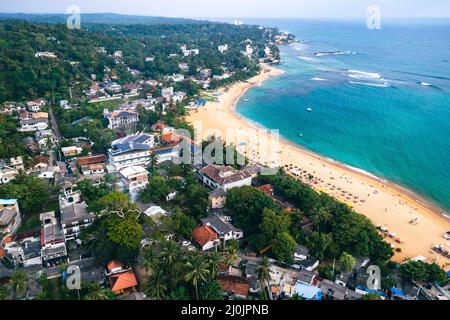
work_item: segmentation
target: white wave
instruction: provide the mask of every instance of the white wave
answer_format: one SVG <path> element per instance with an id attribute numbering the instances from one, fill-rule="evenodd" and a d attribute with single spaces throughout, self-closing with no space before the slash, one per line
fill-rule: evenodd
<path id="1" fill-rule="evenodd" d="M 421 82 L 420 84 L 423 86 L 431 86 L 431 84 L 426 82 Z"/>
<path id="2" fill-rule="evenodd" d="M 352 51 L 332 51 L 328 52 L 319 52 L 315 54 L 318 57 L 320 57 L 332 55 L 352 55 L 357 54 L 356 52 Z"/>
<path id="3" fill-rule="evenodd" d="M 329 80 L 322 78 L 318 77 L 314 77 L 310 79 L 313 81 L 327 81 Z"/>
<path id="4" fill-rule="evenodd" d="M 368 79 L 383 80 L 380 74 L 379 73 L 367 72 L 356 70 L 347 70 L 348 74 L 349 77 L 359 79 Z"/>
<path id="5" fill-rule="evenodd" d="M 350 81 L 348 82 L 352 84 L 363 85 L 375 87 L 382 87 L 387 88 L 385 87 L 390 87 L 390 84 L 387 82 L 380 83 L 362 82 L 354 81 Z"/>
<path id="6" fill-rule="evenodd" d="M 306 61 L 317 61 L 317 60 L 311 57 L 302 56 L 298 56 L 299 59 Z"/>

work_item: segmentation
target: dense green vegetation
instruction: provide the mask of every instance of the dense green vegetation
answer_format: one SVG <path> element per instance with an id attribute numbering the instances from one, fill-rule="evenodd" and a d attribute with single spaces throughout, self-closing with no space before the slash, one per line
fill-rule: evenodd
<path id="1" fill-rule="evenodd" d="M 119 76 L 118 83 L 125 83 L 136 79 L 125 66 L 141 71 L 145 78 L 162 79 L 163 76 L 181 72 L 178 66 L 180 62 L 189 62 L 191 75 L 196 73 L 198 68 L 209 68 L 216 74 L 223 74 L 223 67 L 230 71 L 236 71 L 235 79 L 245 79 L 255 74 L 259 68 L 256 63 L 244 57 L 240 52 L 245 47 L 244 40 L 251 40 L 256 50 L 256 56 L 263 56 L 264 43 L 277 31 L 275 29 L 268 32 L 261 30 L 256 26 L 246 26 L 238 27 L 228 24 L 210 23 L 192 24 L 120 25 L 96 24 L 90 25 L 89 29 L 69 30 L 65 24 L 38 24 L 16 20 L 1 20 L 0 25 L 0 59 L 1 63 L 0 84 L 0 102 L 11 100 L 16 101 L 28 100 L 33 98 L 44 97 L 50 100 L 69 97 L 69 87 L 75 97 L 89 85 L 92 73 L 96 75 L 97 79 L 101 81 L 104 76 L 104 68 L 109 67 Z M 200 50 L 200 54 L 183 58 L 180 48 L 181 44 Z M 116 64 L 111 55 L 116 51 L 123 51 L 123 64 Z M 35 52 L 49 51 L 56 54 L 57 58 L 35 57 Z M 218 54 L 217 45 L 228 43 L 231 49 L 225 54 Z M 155 57 L 154 61 L 144 61 L 147 56 Z M 168 54 L 178 54 L 177 58 L 169 58 Z M 105 48 L 106 53 L 100 52 L 99 47 Z M 248 71 L 242 72 L 245 67 Z"/>
<path id="2" fill-rule="evenodd" d="M 260 183 L 272 183 L 277 194 L 296 205 L 301 210 L 290 214 L 281 211 L 267 195 L 252 187 L 246 187 L 230 190 L 227 199 L 227 206 L 234 211 L 234 218 L 237 226 L 243 229 L 250 244 L 255 250 L 260 250 L 269 245 L 273 245 L 273 253 L 283 261 L 292 262 L 293 240 L 306 245 L 310 248 L 312 254 L 320 259 L 329 259 L 338 258 L 346 252 L 350 252 L 357 257 L 370 257 L 374 262 L 384 264 L 393 254 L 392 249 L 382 238 L 367 218 L 355 212 L 350 208 L 325 194 L 316 193 L 311 187 L 295 180 L 287 175 L 280 174 L 273 176 L 260 176 Z M 313 225 L 312 230 L 299 228 L 303 214 L 311 220 Z M 292 228 L 294 222 L 296 227 Z"/>
<path id="3" fill-rule="evenodd" d="M 17 122 L 13 119 L 4 115 L 0 114 L 0 159 L 8 158 L 26 155 L 27 153 L 26 147 L 22 141 L 23 137 L 21 133 L 17 131 Z"/>

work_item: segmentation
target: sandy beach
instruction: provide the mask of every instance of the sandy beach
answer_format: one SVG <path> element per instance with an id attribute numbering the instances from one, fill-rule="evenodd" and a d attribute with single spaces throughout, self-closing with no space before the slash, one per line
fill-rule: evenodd
<path id="1" fill-rule="evenodd" d="M 431 250 L 434 244 L 443 245 L 446 249 L 450 249 L 450 240 L 444 239 L 443 234 L 450 230 L 450 220 L 443 216 L 440 209 L 406 189 L 357 169 L 342 164 L 304 149 L 274 135 L 234 112 L 236 104 L 249 88 L 260 85 L 266 79 L 280 75 L 283 71 L 270 66 L 264 66 L 262 73 L 246 82 L 237 83 L 230 87 L 218 90 L 216 94 L 217 100 L 190 112 L 186 120 L 193 124 L 198 133 L 197 142 L 213 134 L 222 136 L 228 143 L 233 143 L 253 162 L 272 167 L 282 167 L 293 176 L 310 184 L 318 191 L 325 192 L 354 207 L 355 211 L 368 217 L 375 225 L 384 230 L 386 240 L 402 252 L 396 252 L 393 261 L 402 262 L 406 259 L 421 256 L 425 257 L 427 262 L 436 262 L 447 270 L 450 270 L 450 259 Z"/>

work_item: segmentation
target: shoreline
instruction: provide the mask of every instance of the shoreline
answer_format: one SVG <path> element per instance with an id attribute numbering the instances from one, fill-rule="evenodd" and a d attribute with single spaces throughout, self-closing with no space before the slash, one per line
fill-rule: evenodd
<path id="1" fill-rule="evenodd" d="M 376 226 L 384 226 L 404 240 L 400 243 L 387 236 L 385 240 L 401 250 L 395 254 L 393 261 L 402 262 L 408 258 L 423 256 L 427 258 L 427 262 L 435 262 L 443 266 L 450 264 L 450 260 L 431 251 L 432 244 L 446 244 L 450 246 L 442 236 L 446 232 L 450 230 L 450 220 L 441 214 L 446 211 L 423 197 L 405 187 L 377 176 L 362 169 L 356 168 L 319 154 L 280 136 L 279 141 L 281 148 L 277 157 L 283 158 L 279 162 L 286 172 L 295 177 L 298 171 L 306 171 L 314 176 L 319 182 L 315 184 L 309 183 L 316 191 L 328 193 L 343 202 L 351 203 L 355 211 L 365 216 Z M 204 139 L 214 131 L 227 140 L 223 133 L 233 129 L 245 132 L 257 130 L 264 131 L 263 135 L 270 140 L 272 136 L 268 129 L 257 123 L 239 114 L 236 110 L 237 104 L 249 89 L 261 85 L 267 79 L 280 75 L 285 72 L 272 66 L 263 65 L 263 71 L 255 77 L 243 82 L 236 83 L 227 88 L 217 90 L 222 93 L 218 98 L 218 102 L 208 103 L 206 107 L 202 107 L 195 111 L 190 111 L 186 119 L 197 128 L 209 130 L 208 135 L 203 134 L 195 139 Z M 242 151 L 238 142 L 238 150 L 255 163 L 259 163 L 270 166 L 273 154 L 265 158 L 260 155 L 261 143 L 264 147 L 268 144 L 257 140 L 253 141 L 259 148 L 257 153 L 250 144 L 252 137 L 248 137 Z M 335 186 L 340 190 L 351 190 L 345 192 L 346 200 L 336 193 L 342 192 L 334 188 L 330 189 L 330 185 Z M 418 219 L 419 225 L 411 225 L 410 219 Z M 355 204 L 348 199 L 348 194 L 354 195 Z M 377 197 L 383 199 L 373 201 Z M 266 160 L 261 162 L 257 158 Z M 418 240 L 417 235 L 422 236 Z M 227 141 L 233 143 L 237 141 Z"/>

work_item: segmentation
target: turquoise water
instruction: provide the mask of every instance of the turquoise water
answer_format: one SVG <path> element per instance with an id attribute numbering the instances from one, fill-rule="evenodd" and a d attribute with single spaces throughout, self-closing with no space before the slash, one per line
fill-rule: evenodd
<path id="1" fill-rule="evenodd" d="M 259 20 L 254 22 L 266 25 L 273 25 L 296 34 L 304 43 L 280 47 L 284 62 L 280 67 L 286 71 L 284 75 L 269 80 L 260 87 L 249 90 L 246 94 L 247 101 L 241 99 L 236 110 L 244 116 L 268 128 L 279 129 L 282 136 L 313 151 L 388 179 L 410 189 L 445 208 L 450 209 L 450 22 L 446 21 L 417 21 L 384 23 L 382 30 L 369 31 L 363 22 L 275 20 Z M 345 51 L 338 55 L 314 55 L 322 51 Z M 307 112 L 306 107 L 311 107 L 314 112 Z"/>

